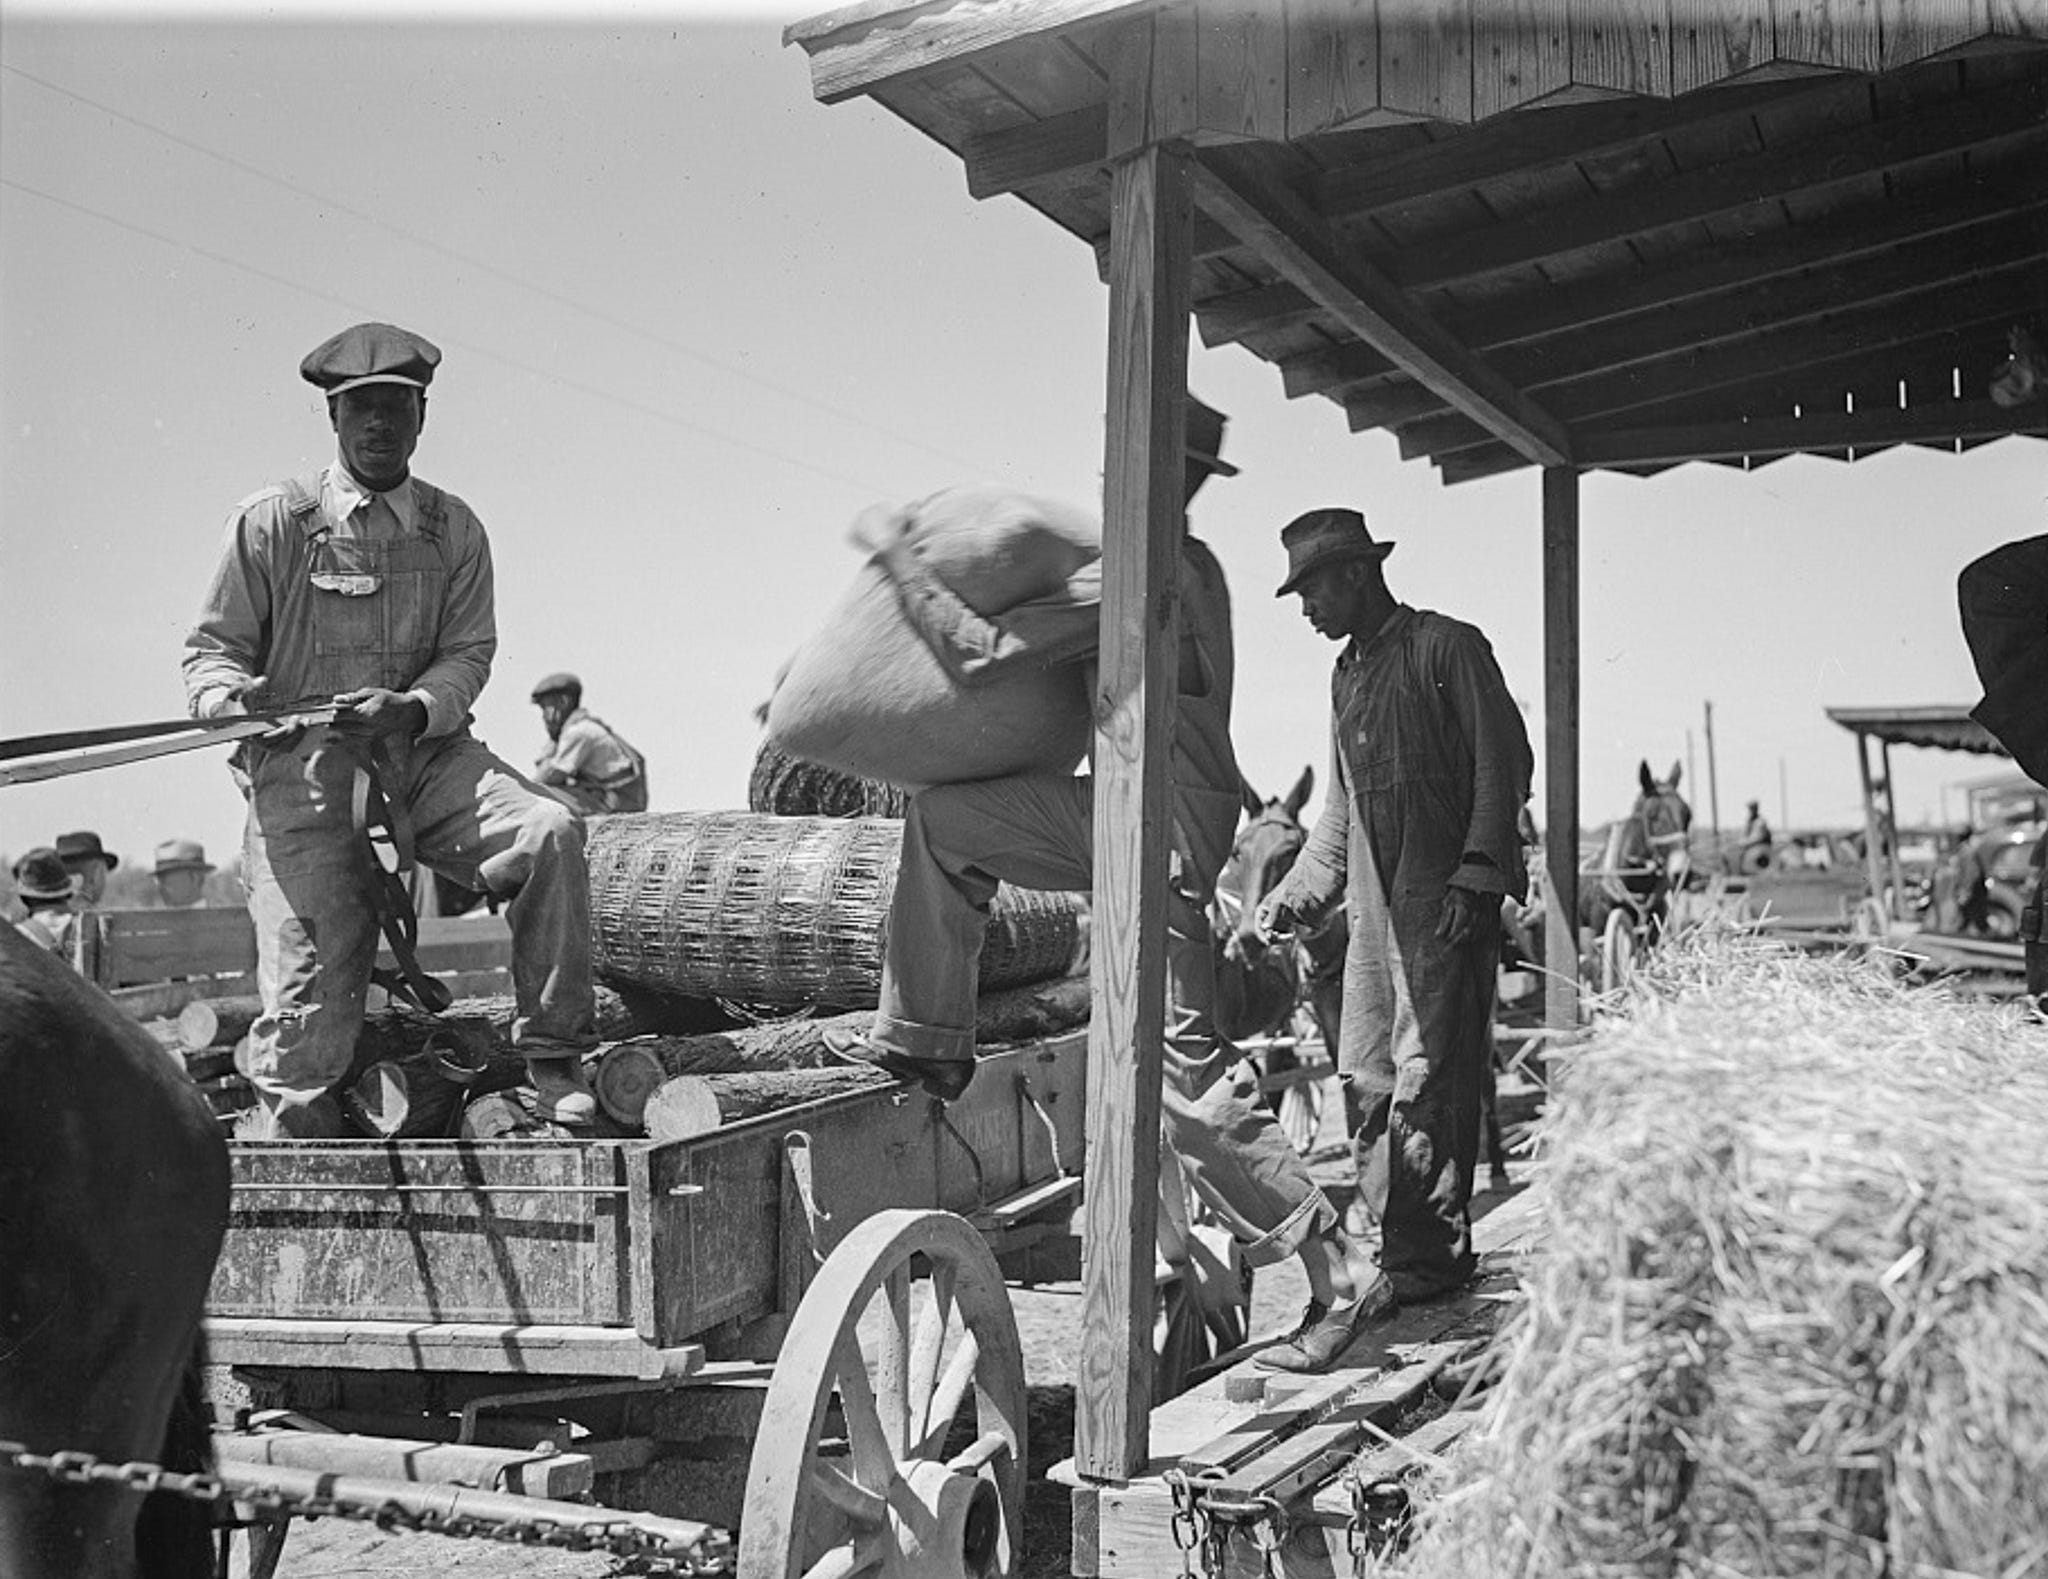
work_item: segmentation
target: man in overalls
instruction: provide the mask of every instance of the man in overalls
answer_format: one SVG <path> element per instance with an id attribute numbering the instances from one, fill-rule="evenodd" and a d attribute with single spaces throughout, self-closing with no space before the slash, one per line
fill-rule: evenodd
<path id="1" fill-rule="evenodd" d="M 242 1064 L 261 1101 L 251 1138 L 329 1138 L 343 1131 L 332 1089 L 349 1071 L 378 945 L 381 874 L 367 835 L 378 828 L 377 790 L 388 808 L 389 844 L 450 879 L 508 900 L 517 1011 L 511 1038 L 525 1056 L 544 1118 L 586 1125 L 596 1110 L 579 1059 L 596 1042 L 587 878 L 580 819 L 476 741 L 466 726 L 496 650 L 492 561 L 483 525 L 463 501 L 410 475 L 439 349 L 405 330 L 375 323 L 352 326 L 306 356 L 300 374 L 325 393 L 339 458 L 318 474 L 263 489 L 236 507 L 183 667 L 190 711 L 202 719 L 258 710 L 341 709 L 331 724 L 281 728 L 239 749 L 234 769 L 248 801 L 244 864 L 264 1012 L 252 1029 Z"/>

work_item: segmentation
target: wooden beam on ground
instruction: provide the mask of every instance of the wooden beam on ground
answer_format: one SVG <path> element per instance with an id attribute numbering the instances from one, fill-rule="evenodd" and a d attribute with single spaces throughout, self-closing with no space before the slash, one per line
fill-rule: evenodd
<path id="1" fill-rule="evenodd" d="M 1578 847 L 1580 812 L 1580 691 L 1579 558 L 1580 493 L 1578 472 L 1568 467 L 1550 467 L 1543 472 L 1542 496 L 1544 657 L 1545 852 L 1547 887 L 1545 922 L 1545 1024 L 1556 1031 L 1575 1029 L 1579 1023 L 1578 982 Z"/>
<path id="2" fill-rule="evenodd" d="M 1613 467 L 1805 453 L 1827 449 L 1869 450 L 1904 443 L 1940 443 L 1963 439 L 1990 439 L 2013 434 L 2048 436 L 2048 409 L 2005 409 L 1986 399 L 1939 402 L 1899 409 L 1789 416 L 1776 419 L 1649 428 L 1581 429 L 1578 438 L 1578 459 L 1586 467 Z"/>
<path id="3" fill-rule="evenodd" d="M 1076 1462 L 1081 1474 L 1095 1480 L 1127 1479 L 1148 1460 L 1161 1065 L 1164 1019 L 1170 740 L 1176 700 L 1180 538 L 1183 532 L 1183 440 L 1193 211 L 1187 154 L 1179 147 L 1150 147 L 1119 160 L 1113 172 L 1113 235 L 1108 342 L 1104 570 L 1094 772 L 1094 913 L 1084 1207 L 1082 1336 L 1077 1382 Z"/>
<path id="4" fill-rule="evenodd" d="M 1256 160 L 1231 149 L 1206 151 L 1193 171 L 1202 208 L 1354 333 L 1531 460 L 1548 465 L 1564 464 L 1570 457 L 1569 435 L 1561 424 L 1492 371 L 1419 310 L 1378 271 L 1360 261 L 1310 208 L 1267 177 Z"/>

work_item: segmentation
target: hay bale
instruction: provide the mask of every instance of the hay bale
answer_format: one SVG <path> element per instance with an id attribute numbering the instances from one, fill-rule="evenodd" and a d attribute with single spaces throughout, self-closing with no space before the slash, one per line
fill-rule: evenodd
<path id="1" fill-rule="evenodd" d="M 872 1008 L 878 1000 L 883 931 L 894 886 L 904 826 L 897 820 L 782 817 L 740 812 L 618 814 L 593 822 L 587 834 L 595 967 L 605 980 L 768 1008 Z M 1020 890 L 1005 886 L 998 891 L 984 937 L 980 977 L 983 992 L 1064 975 L 1077 955 L 1085 902 L 1078 895 Z"/>
<path id="2" fill-rule="evenodd" d="M 1626 1016 L 1605 1022 L 1569 1062 L 1539 1133 L 1547 1218 L 1525 1274 L 1526 1308 L 1501 1337 L 1502 1376 L 1480 1425 L 1452 1463 L 1416 1548 L 1383 1570 L 1432 1579 L 1476 1573 L 1581 1579 L 1614 1575 L 2018 1575 L 2048 1566 L 2048 1033 L 2015 1010 L 1896 985 L 1880 963 L 1805 958 L 1753 939 L 1723 937 L 1661 950 Z"/>

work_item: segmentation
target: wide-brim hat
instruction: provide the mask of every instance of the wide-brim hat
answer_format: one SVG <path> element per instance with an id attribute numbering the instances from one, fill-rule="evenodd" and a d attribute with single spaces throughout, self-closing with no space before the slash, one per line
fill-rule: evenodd
<path id="1" fill-rule="evenodd" d="M 1223 415 L 1194 396 L 1188 395 L 1186 404 L 1185 427 L 1185 455 L 1221 476 L 1236 476 L 1240 468 L 1223 460 L 1220 453 L 1227 420 Z"/>
<path id="2" fill-rule="evenodd" d="M 1275 594 L 1283 597 L 1296 590 L 1305 577 L 1325 565 L 1352 560 L 1382 561 L 1393 551 L 1394 543 L 1374 540 L 1361 512 L 1344 508 L 1323 508 L 1301 515 L 1282 529 L 1282 543 L 1289 557 L 1288 575 Z"/>
<path id="3" fill-rule="evenodd" d="M 77 892 L 77 880 L 65 867 L 56 849 L 52 847 L 37 847 L 29 851 L 16 862 L 13 872 L 17 893 L 23 899 L 46 900 L 67 900 Z"/>
<path id="4" fill-rule="evenodd" d="M 194 869 L 209 872 L 217 869 L 206 858 L 203 846 L 198 840 L 174 839 L 160 844 L 155 850 L 153 870 L 159 874 L 173 870 Z"/>
<path id="5" fill-rule="evenodd" d="M 118 856 L 104 849 L 100 836 L 93 831 L 78 831 L 59 835 L 55 847 L 59 857 L 68 865 L 98 859 L 109 871 L 119 865 Z"/>

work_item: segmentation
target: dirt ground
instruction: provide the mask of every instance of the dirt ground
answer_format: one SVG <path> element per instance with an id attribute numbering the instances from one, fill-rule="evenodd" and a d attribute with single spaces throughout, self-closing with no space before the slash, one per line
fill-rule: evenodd
<path id="1" fill-rule="evenodd" d="M 364 1524 L 328 1520 L 293 1524 L 278 1572 L 282 1579 L 598 1579 L 635 1572 L 625 1561 L 598 1554 L 574 1554 L 483 1540 L 384 1532 Z M 1062 1579 L 1069 1573 L 1070 1523 L 1067 1489 L 1044 1478 L 1048 1468 L 1073 1452 L 1074 1365 L 1082 1314 L 1079 1284 L 1061 1284 L 1012 1292 L 1025 1353 L 1029 1396 L 1029 1440 L 1025 1552 L 1018 1579 Z M 1251 1328 L 1254 1335 L 1279 1333 L 1292 1326 L 1306 1297 L 1306 1284 L 1296 1262 L 1260 1271 L 1254 1287 Z M 1332 1102 L 1311 1161 L 1311 1170 L 1341 1208 L 1353 1194 L 1337 1103 Z M 245 1547 L 236 1539 L 230 1579 L 247 1579 Z"/>

